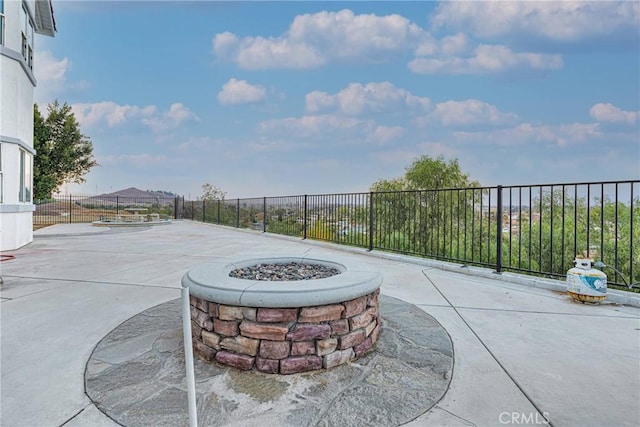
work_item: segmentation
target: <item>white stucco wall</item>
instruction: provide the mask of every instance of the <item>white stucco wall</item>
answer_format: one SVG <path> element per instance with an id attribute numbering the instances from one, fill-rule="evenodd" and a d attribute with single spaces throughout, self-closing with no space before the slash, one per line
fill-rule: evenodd
<path id="1" fill-rule="evenodd" d="M 33 233 L 32 212 L 8 213 L 0 213 L 0 239 L 2 246 L 2 252 L 19 248 L 33 241 Z"/>
<path id="2" fill-rule="evenodd" d="M 15 60 L 4 56 L 0 56 L 1 87 L 0 92 L 0 135 L 11 137 L 18 139 L 31 148 L 33 148 L 33 98 L 34 88 L 30 80 L 25 73 L 21 65 Z"/>
<path id="3" fill-rule="evenodd" d="M 33 153 L 33 101 L 35 80 L 32 71 L 27 68 L 22 58 L 21 49 L 22 43 L 20 17 L 23 2 L 17 1 L 4 1 L 5 26 L 4 31 L 4 42 L 0 49 L 0 141 L 2 178 L 2 203 L 0 203 L 0 251 L 14 250 L 33 240 L 32 222 L 34 206 L 31 202 L 25 203 L 19 201 L 20 178 L 20 149 Z M 30 8 L 34 11 L 34 1 L 28 1 Z"/>

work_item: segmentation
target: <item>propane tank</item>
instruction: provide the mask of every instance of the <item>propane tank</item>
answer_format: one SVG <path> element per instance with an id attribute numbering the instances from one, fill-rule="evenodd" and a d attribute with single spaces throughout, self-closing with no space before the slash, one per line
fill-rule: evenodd
<path id="1" fill-rule="evenodd" d="M 567 293 L 574 299 L 583 302 L 588 302 L 597 303 L 607 298 L 607 275 L 598 269 L 593 268 L 593 260 L 585 258 L 576 258 L 574 261 L 575 267 L 567 271 Z"/>

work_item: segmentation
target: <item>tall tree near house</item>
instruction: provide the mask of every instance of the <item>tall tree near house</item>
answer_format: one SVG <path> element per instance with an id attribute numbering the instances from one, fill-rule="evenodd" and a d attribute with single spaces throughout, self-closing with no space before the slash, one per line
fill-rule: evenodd
<path id="1" fill-rule="evenodd" d="M 93 155 L 93 146 L 90 138 L 81 133 L 80 126 L 75 117 L 70 106 L 65 103 L 61 105 L 57 101 L 48 105 L 47 118 L 43 117 L 38 108 L 37 104 L 34 104 L 34 146 L 36 153 L 34 160 L 34 191 L 35 199 L 47 199 L 66 182 L 80 183 L 85 181 L 84 175 L 93 167 L 98 165 Z"/>
<path id="2" fill-rule="evenodd" d="M 44 118 L 39 111 L 37 104 L 34 104 L 34 147 L 36 151 L 36 155 L 34 159 L 34 195 L 36 200 L 49 198 L 56 187 L 54 178 L 51 173 L 51 166 L 50 153 L 45 149 L 46 142 L 50 140 L 49 133 L 49 129 L 45 122 Z"/>

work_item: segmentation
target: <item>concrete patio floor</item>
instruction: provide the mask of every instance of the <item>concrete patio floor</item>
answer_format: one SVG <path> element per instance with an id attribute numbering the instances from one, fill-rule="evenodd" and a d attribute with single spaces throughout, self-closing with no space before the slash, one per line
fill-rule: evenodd
<path id="1" fill-rule="evenodd" d="M 454 346 L 454 372 L 447 394 L 429 411 L 407 425 L 414 426 L 485 426 L 518 425 L 590 426 L 640 426 L 640 308 L 615 304 L 585 305 L 574 302 L 561 292 L 484 277 L 461 274 L 418 264 L 413 259 L 397 256 L 390 259 L 358 249 L 343 250 L 339 246 L 179 220 L 168 226 L 131 229 L 100 228 L 85 224 L 57 225 L 36 231 L 34 242 L 17 251 L 7 252 L 16 258 L 1 263 L 0 310 L 1 333 L 0 424 L 4 426 L 117 426 L 95 407 L 84 392 L 85 365 L 97 343 L 119 324 L 144 310 L 179 297 L 181 276 L 192 266 L 226 256 L 306 256 L 339 260 L 379 271 L 384 275 L 382 294 L 411 303 L 434 317 L 448 331 Z M 243 426 L 242 418 L 233 425 Z"/>

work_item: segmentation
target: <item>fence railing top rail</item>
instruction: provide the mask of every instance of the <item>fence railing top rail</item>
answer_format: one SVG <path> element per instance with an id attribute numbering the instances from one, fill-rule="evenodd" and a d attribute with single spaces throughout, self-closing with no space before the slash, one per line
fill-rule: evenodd
<path id="1" fill-rule="evenodd" d="M 549 187 L 554 186 L 554 187 L 569 186 L 569 187 L 574 186 L 599 185 L 629 184 L 640 184 L 640 179 L 636 180 L 632 179 L 631 180 L 609 181 L 595 181 L 573 182 L 550 183 L 542 184 L 534 184 L 512 185 L 508 185 L 502 186 L 503 189 L 516 188 L 545 187 Z"/>
<path id="2" fill-rule="evenodd" d="M 498 186 L 471 186 L 467 187 L 454 187 L 450 188 L 430 189 L 421 189 L 399 190 L 371 191 L 371 194 L 393 194 L 424 193 L 446 192 L 459 191 L 471 191 L 494 190 L 498 188 Z"/>

